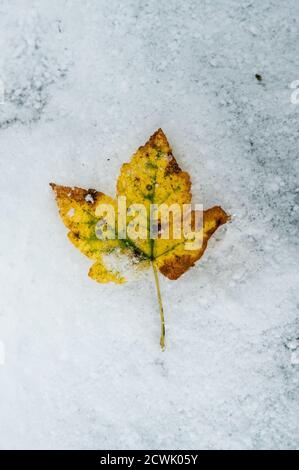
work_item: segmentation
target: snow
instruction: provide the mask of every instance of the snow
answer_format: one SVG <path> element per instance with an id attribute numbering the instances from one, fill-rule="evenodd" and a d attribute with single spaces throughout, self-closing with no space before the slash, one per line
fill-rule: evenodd
<path id="1" fill-rule="evenodd" d="M 298 213 L 298 131 L 299 103 L 293 100 L 291 84 L 298 79 L 298 29 L 299 7 L 297 0 L 250 0 L 122 1 L 0 0 L 0 78 L 4 87 L 4 100 L 0 99 L 0 208 L 2 221 L 0 235 L 0 447 L 4 449 L 60 448 L 77 449 L 169 449 L 295 449 L 299 445 L 298 372 Z M 180 166 L 191 174 L 193 199 L 207 207 L 219 204 L 234 217 L 231 223 L 217 232 L 201 262 L 177 281 L 161 280 L 167 326 L 167 349 L 163 354 L 159 348 L 159 314 L 151 271 L 124 285 L 100 285 L 87 278 L 90 262 L 69 243 L 48 182 L 92 188 L 113 195 L 120 165 L 160 126 L 165 130 Z"/>

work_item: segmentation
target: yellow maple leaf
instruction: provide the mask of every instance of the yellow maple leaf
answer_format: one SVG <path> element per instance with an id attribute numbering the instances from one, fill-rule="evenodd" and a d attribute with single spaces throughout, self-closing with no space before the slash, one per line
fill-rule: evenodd
<path id="1" fill-rule="evenodd" d="M 191 203 L 191 184 L 189 174 L 181 170 L 174 157 L 166 137 L 162 130 L 158 129 L 144 146 L 140 147 L 132 157 L 131 161 L 122 165 L 121 172 L 117 182 L 117 200 L 93 189 L 87 190 L 62 186 L 50 183 L 56 194 L 56 198 L 62 220 L 69 230 L 68 235 L 71 242 L 84 254 L 94 261 L 88 276 L 101 283 L 111 282 L 122 283 L 126 280 L 121 273 L 106 266 L 103 256 L 116 251 L 128 254 L 153 267 L 161 317 L 161 332 L 160 343 L 163 350 L 165 346 L 165 324 L 158 275 L 158 271 L 171 280 L 175 280 L 190 268 L 203 255 L 210 237 L 218 227 L 228 221 L 229 217 L 221 207 L 216 206 L 203 212 L 202 223 L 198 228 L 195 220 L 198 213 L 193 210 L 189 211 L 193 237 L 199 236 L 202 242 L 192 249 L 186 247 L 191 238 L 182 230 L 175 236 L 175 211 L 169 213 L 167 235 L 164 225 L 161 227 L 162 217 L 158 209 L 165 206 L 178 209 L 178 221 L 183 222 L 184 207 Z M 107 223 L 107 214 L 99 209 L 103 208 L 111 208 L 114 215 L 114 224 Z M 158 225 L 158 231 L 154 236 L 150 229 L 153 213 Z M 119 206 L 121 198 L 125 198 L 126 204 L 125 212 L 120 213 Z M 99 236 L 99 230 L 103 236 L 103 224 L 105 228 L 105 237 Z M 124 235 L 120 235 L 120 231 L 125 229 Z M 136 222 L 136 211 L 139 215 Z"/>

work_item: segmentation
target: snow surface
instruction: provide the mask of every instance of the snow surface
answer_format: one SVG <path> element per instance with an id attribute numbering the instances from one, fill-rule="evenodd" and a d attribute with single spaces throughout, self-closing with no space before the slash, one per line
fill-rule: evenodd
<path id="1" fill-rule="evenodd" d="M 0 448 L 6 449 L 58 448 L 225 449 L 290 449 L 299 448 L 298 370 L 299 366 L 298 321 L 298 215 L 299 211 L 298 162 L 298 129 L 299 105 L 291 103 L 291 82 L 299 79 L 298 58 L 299 1 L 295 0 L 172 0 L 136 1 L 0 0 L 0 77 L 5 87 L 4 101 L 0 106 L 0 186 L 1 190 L 0 273 Z M 176 282 L 161 279 L 167 325 L 167 351 L 159 351 L 159 319 L 152 272 L 123 286 L 100 285 L 87 278 L 89 262 L 68 242 L 48 182 L 94 188 L 113 195 L 120 165 L 160 126 L 166 132 L 180 165 L 192 175 L 194 200 L 208 207 L 219 203 L 234 216 L 232 223 L 217 232 L 201 262 Z"/>

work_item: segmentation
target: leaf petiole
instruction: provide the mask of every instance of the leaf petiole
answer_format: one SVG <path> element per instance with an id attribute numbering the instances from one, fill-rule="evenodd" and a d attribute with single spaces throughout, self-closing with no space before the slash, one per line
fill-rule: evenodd
<path id="1" fill-rule="evenodd" d="M 161 327 L 160 345 L 163 352 L 165 349 L 165 323 L 163 307 L 161 294 L 159 280 L 158 273 L 156 268 L 153 262 L 150 264 L 152 264 L 155 280 L 156 289 L 159 306 L 160 313 Z"/>

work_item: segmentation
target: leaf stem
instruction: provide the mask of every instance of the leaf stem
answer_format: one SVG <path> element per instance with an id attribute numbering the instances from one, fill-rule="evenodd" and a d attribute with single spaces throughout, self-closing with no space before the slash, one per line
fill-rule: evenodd
<path id="1" fill-rule="evenodd" d="M 156 287 L 157 297 L 159 305 L 160 315 L 161 324 L 161 328 L 160 345 L 163 352 L 165 349 L 165 323 L 163 307 L 161 294 L 159 281 L 158 272 L 152 260 L 152 265 L 155 279 L 155 283 Z"/>

